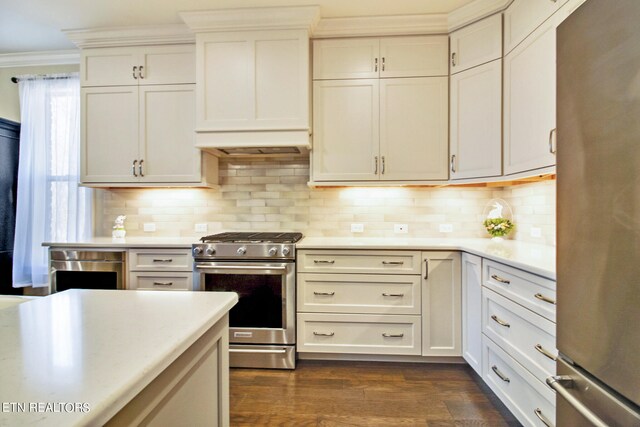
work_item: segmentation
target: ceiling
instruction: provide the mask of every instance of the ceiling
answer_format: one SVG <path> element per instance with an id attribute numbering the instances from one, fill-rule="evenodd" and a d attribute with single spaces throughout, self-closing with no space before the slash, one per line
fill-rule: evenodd
<path id="1" fill-rule="evenodd" d="M 178 12 L 187 11 L 253 7 L 305 5 L 320 5 L 322 18 L 365 16 L 448 13 L 474 0 L 53 0 L 8 0 L 3 2 L 0 14 L 0 54 L 9 53 L 72 49 L 76 47 L 67 40 L 61 30 L 107 27 L 181 23 Z"/>

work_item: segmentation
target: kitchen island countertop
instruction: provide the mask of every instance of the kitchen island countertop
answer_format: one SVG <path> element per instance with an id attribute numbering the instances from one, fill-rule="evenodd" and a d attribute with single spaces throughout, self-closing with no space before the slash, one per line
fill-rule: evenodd
<path id="1" fill-rule="evenodd" d="M 238 300 L 237 294 L 231 293 L 81 290 L 69 290 L 0 310 L 0 399 L 2 406 L 0 413 L 0 425 L 102 425 L 109 420 L 201 337 L 222 319 Z"/>

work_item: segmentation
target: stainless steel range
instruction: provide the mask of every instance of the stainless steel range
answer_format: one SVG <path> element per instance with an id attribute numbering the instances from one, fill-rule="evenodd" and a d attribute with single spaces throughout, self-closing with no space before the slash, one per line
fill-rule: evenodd
<path id="1" fill-rule="evenodd" d="M 202 243 L 192 245 L 192 252 L 194 259 L 194 289 L 201 291 L 230 291 L 239 293 L 239 303 L 230 310 L 230 367 L 241 367 L 295 369 L 295 243 L 302 238 L 302 233 L 274 233 L 232 232 L 207 236 L 200 239 Z"/>

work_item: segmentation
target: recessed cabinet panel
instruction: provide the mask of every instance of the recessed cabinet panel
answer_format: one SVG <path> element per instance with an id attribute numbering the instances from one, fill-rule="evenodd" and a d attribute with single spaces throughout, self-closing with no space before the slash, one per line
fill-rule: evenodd
<path id="1" fill-rule="evenodd" d="M 378 77 L 380 65 L 379 60 L 379 40 L 371 38 L 358 39 L 316 40 L 313 44 L 313 80 L 338 79 L 352 79 L 361 78 L 368 79 Z"/>
<path id="2" fill-rule="evenodd" d="M 516 0 L 504 11 L 504 51 L 505 55 L 510 52 L 540 25 L 562 6 L 568 0 Z"/>
<path id="3" fill-rule="evenodd" d="M 395 77 L 447 76 L 448 72 L 447 60 L 448 54 L 448 40 L 446 36 L 422 36 L 418 37 L 392 37 L 380 39 L 380 78 Z"/>
<path id="4" fill-rule="evenodd" d="M 106 87 L 82 88 L 82 142 L 81 146 L 82 182 L 129 182 L 134 179 L 132 171 L 133 160 L 138 158 L 138 88 L 134 86 Z"/>
<path id="5" fill-rule="evenodd" d="M 451 179 L 477 178 L 482 177 L 501 176 L 502 169 L 502 60 L 496 60 L 451 76 L 450 83 L 451 98 L 450 113 L 450 165 Z"/>
<path id="6" fill-rule="evenodd" d="M 444 180 L 448 179 L 447 166 L 447 145 L 448 131 L 447 127 L 448 105 L 448 77 L 421 78 L 380 79 L 380 176 L 382 180 Z"/>
<path id="7" fill-rule="evenodd" d="M 368 80 L 318 81 L 314 82 L 314 125 L 315 133 L 312 165 L 314 180 L 321 181 L 377 180 L 380 172 L 378 153 L 379 145 L 379 84 L 377 80 Z"/>
<path id="8" fill-rule="evenodd" d="M 195 45 L 190 44 L 188 45 L 158 46 L 147 47 L 142 51 L 140 65 L 145 66 L 141 73 L 143 78 L 139 79 L 139 84 L 144 85 L 171 84 L 184 84 L 195 83 L 196 79 L 195 72 Z"/>
<path id="9" fill-rule="evenodd" d="M 450 59 L 451 69 L 451 73 L 454 74 L 485 63 L 502 58 L 502 14 L 498 13 L 454 32 L 450 35 L 451 50 Z"/>
<path id="10" fill-rule="evenodd" d="M 129 48 L 99 48 L 95 49 L 84 49 L 81 53 L 81 87 L 94 86 L 106 86 L 137 85 L 137 76 L 134 72 L 133 68 L 136 64 L 138 56 L 136 50 Z"/>

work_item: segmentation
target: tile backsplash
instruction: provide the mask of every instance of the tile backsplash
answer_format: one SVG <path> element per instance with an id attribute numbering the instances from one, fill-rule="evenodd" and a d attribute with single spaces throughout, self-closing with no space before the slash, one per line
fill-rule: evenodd
<path id="1" fill-rule="evenodd" d="M 555 180 L 503 188 L 467 187 L 405 187 L 311 188 L 306 185 L 309 179 L 309 158 L 221 158 L 220 163 L 220 186 L 216 189 L 120 189 L 98 190 L 96 194 L 96 235 L 109 237 L 115 216 L 122 214 L 127 215 L 126 228 L 129 236 L 182 237 L 201 237 L 204 233 L 194 231 L 195 224 L 207 223 L 208 232 L 253 230 L 257 231 L 274 230 L 300 231 L 309 236 L 410 237 L 486 237 L 482 225 L 483 213 L 491 198 L 501 198 L 512 204 L 516 228 L 512 238 L 540 243 L 555 244 Z M 408 224 L 408 233 L 400 235 L 394 233 L 394 224 Z M 155 223 L 156 232 L 143 232 L 143 223 Z M 363 233 L 351 233 L 352 223 L 363 224 Z M 531 227 L 541 228 L 541 237 L 531 237 Z M 439 231 L 442 224 L 451 225 L 454 231 L 447 233 Z"/>

